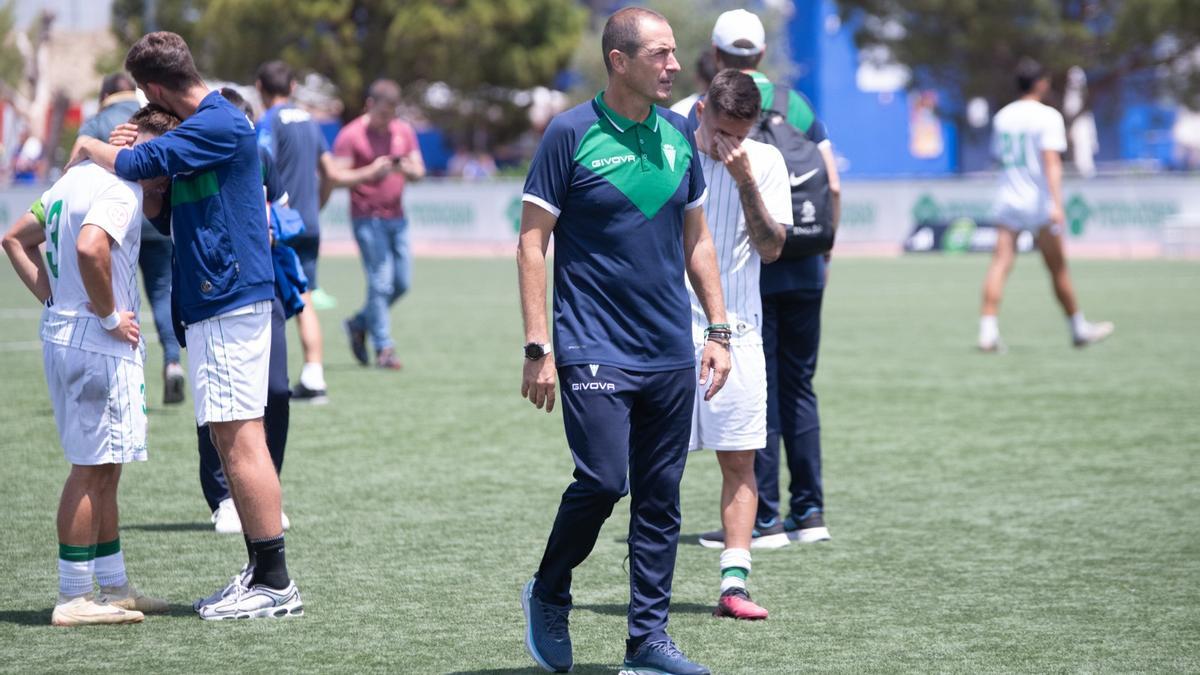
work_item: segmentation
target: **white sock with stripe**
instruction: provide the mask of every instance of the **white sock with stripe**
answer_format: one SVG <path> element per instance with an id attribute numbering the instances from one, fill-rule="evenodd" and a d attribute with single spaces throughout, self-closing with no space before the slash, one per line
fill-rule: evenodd
<path id="1" fill-rule="evenodd" d="M 60 557 L 58 561 L 59 583 L 59 594 L 64 597 L 75 597 L 90 594 L 93 589 L 93 580 L 94 560 L 66 560 Z"/>
<path id="2" fill-rule="evenodd" d="M 723 551 L 720 557 L 721 583 L 720 592 L 723 593 L 732 588 L 738 588 L 745 589 L 747 580 L 751 569 L 751 555 L 749 549 L 740 549 L 728 548 Z"/>

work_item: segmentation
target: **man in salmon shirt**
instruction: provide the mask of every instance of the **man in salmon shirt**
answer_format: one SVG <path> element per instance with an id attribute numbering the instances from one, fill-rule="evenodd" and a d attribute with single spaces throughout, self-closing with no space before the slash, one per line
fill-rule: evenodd
<path id="1" fill-rule="evenodd" d="M 381 156 L 393 157 L 394 170 L 382 179 L 359 184 L 351 190 L 351 217 L 367 279 L 367 296 L 363 309 L 345 322 L 354 356 L 364 367 L 369 361 L 366 341 L 368 333 L 376 350 L 376 366 L 397 371 L 403 366 L 396 354 L 390 331 L 390 308 L 408 289 L 411 276 L 411 255 L 409 250 L 407 224 L 402 204 L 402 196 L 406 182 L 419 180 L 425 176 L 425 167 L 413 127 L 397 117 L 397 107 L 400 101 L 400 87 L 393 80 L 380 79 L 371 84 L 368 90 L 364 114 L 347 124 L 335 139 L 333 155 L 352 168 L 367 166 Z"/>

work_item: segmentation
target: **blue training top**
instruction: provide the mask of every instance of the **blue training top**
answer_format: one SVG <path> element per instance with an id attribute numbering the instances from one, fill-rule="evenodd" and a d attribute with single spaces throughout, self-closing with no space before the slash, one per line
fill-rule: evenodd
<path id="1" fill-rule="evenodd" d="M 254 129 L 244 114 L 215 91 L 203 98 L 195 113 L 167 134 L 117 153 L 116 175 L 130 181 L 171 175 L 171 224 L 175 246 L 172 284 L 179 302 L 179 318 L 188 325 L 274 296 L 274 275 L 263 194 L 263 176 Z"/>
<path id="2" fill-rule="evenodd" d="M 329 151 L 328 143 L 319 126 L 308 112 L 289 103 L 274 105 L 265 112 L 257 127 L 258 143 L 274 157 L 277 172 L 288 197 L 288 205 L 300 213 L 305 225 L 303 237 L 319 237 L 320 185 L 318 169 L 321 156 Z"/>
<path id="3" fill-rule="evenodd" d="M 543 137 L 526 180 L 523 199 L 558 216 L 554 232 L 554 346 L 557 365 L 599 364 L 640 371 L 663 371 L 694 367 L 689 298 L 684 281 L 683 223 L 685 210 L 702 206 L 706 189 L 693 138 L 683 117 L 654 106 L 646 120 L 638 122 L 624 118 L 603 104 L 602 94 L 555 117 Z"/>

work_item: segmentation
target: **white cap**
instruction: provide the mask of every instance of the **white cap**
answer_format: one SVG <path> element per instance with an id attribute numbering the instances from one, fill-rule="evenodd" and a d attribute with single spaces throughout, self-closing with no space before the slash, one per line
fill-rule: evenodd
<path id="1" fill-rule="evenodd" d="M 743 9 L 723 12 L 717 19 L 712 32 L 712 44 L 721 51 L 732 55 L 747 56 L 762 53 L 765 48 L 765 31 L 762 23 L 758 16 Z M 751 43 L 752 47 L 740 47 L 733 44 L 741 39 Z"/>

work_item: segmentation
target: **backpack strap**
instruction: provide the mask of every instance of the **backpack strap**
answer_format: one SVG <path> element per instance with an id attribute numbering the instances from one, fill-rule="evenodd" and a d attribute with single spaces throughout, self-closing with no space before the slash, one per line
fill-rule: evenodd
<path id="1" fill-rule="evenodd" d="M 788 87 L 776 84 L 772 84 L 773 90 L 773 97 L 772 104 L 768 110 L 779 115 L 787 120 L 791 89 Z"/>

